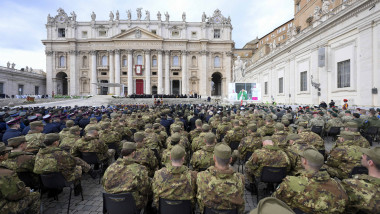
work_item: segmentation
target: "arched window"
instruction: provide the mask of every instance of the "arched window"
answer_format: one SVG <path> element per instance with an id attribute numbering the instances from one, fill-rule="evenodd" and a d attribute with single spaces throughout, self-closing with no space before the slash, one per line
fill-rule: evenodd
<path id="1" fill-rule="evenodd" d="M 101 65 L 103 66 L 107 66 L 108 64 L 107 56 L 102 56 Z"/>
<path id="2" fill-rule="evenodd" d="M 137 65 L 142 65 L 143 63 L 143 57 L 140 55 L 138 55 L 137 58 Z"/>
<path id="3" fill-rule="evenodd" d="M 63 68 L 64 66 L 65 68 L 65 56 L 60 56 L 59 61 L 59 67 Z"/>
<path id="4" fill-rule="evenodd" d="M 173 66 L 179 66 L 179 57 L 177 56 L 173 56 Z"/>
<path id="5" fill-rule="evenodd" d="M 196 67 L 197 65 L 197 61 L 196 56 L 192 56 L 192 67 Z"/>
<path id="6" fill-rule="evenodd" d="M 152 65 L 153 67 L 157 67 L 157 57 L 154 55 L 152 58 Z"/>
<path id="7" fill-rule="evenodd" d="M 88 61 L 87 56 L 83 56 L 82 61 L 82 67 L 84 68 L 88 67 Z"/>
<path id="8" fill-rule="evenodd" d="M 123 54 L 122 61 L 122 66 L 125 67 L 127 66 L 127 57 L 124 55 Z"/>
<path id="9" fill-rule="evenodd" d="M 219 68 L 220 66 L 220 60 L 219 56 L 216 56 L 214 59 L 214 67 Z"/>

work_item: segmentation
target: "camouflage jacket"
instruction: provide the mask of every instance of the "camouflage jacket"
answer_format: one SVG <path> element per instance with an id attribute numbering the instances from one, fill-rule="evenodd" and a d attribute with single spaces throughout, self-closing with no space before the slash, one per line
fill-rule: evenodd
<path id="1" fill-rule="evenodd" d="M 263 137 L 266 136 L 272 136 L 275 132 L 274 124 L 268 124 L 258 129 L 257 132 L 258 133 Z"/>
<path id="2" fill-rule="evenodd" d="M 380 213 L 380 178 L 370 177 L 372 176 L 361 174 L 363 175 L 355 175 L 353 179 L 346 179 L 342 181 L 342 184 L 345 189 L 348 196 L 349 200 L 348 208 L 346 209 L 346 213 L 356 213 L 359 211 L 366 213 Z"/>
<path id="3" fill-rule="evenodd" d="M 232 129 L 232 127 L 230 123 L 228 122 L 224 122 L 222 123 L 217 126 L 216 135 L 219 140 L 222 135 L 224 135 L 222 136 L 226 135 L 227 132 Z"/>
<path id="4" fill-rule="evenodd" d="M 134 157 L 135 161 L 136 162 L 145 166 L 146 166 L 149 172 L 149 176 L 151 177 L 154 175 L 154 171 L 155 171 L 158 165 L 158 161 L 154 153 L 151 149 L 146 148 L 142 145 L 137 145 L 137 148 L 135 158 Z"/>
<path id="5" fill-rule="evenodd" d="M 199 171 L 202 168 L 207 168 L 214 165 L 215 164 L 213 159 L 214 145 L 212 146 L 205 146 L 207 145 L 203 146 L 201 150 L 196 151 L 193 155 L 190 162 L 193 168 L 193 170 Z"/>
<path id="6" fill-rule="evenodd" d="M 207 133 L 208 132 L 202 132 L 198 137 L 194 138 L 194 140 L 192 142 L 191 147 L 192 147 L 191 149 L 193 153 L 199 150 L 204 146 L 206 145 L 205 140 L 204 142 L 205 138 L 204 138 Z"/>
<path id="7" fill-rule="evenodd" d="M 211 128 L 213 128 L 217 129 L 218 125 L 221 124 L 220 120 L 214 119 L 212 119 L 213 117 L 209 120 L 209 126 L 210 124 Z"/>
<path id="8" fill-rule="evenodd" d="M 271 146 L 269 145 L 255 151 L 250 158 L 246 163 L 245 167 L 245 171 L 247 178 L 251 181 L 253 181 L 252 177 L 255 176 L 256 178 L 260 178 L 262 170 L 264 166 L 275 167 L 286 167 L 288 172 L 289 172 L 290 168 L 290 161 L 288 157 L 285 152 L 281 150 L 278 146 Z"/>
<path id="9" fill-rule="evenodd" d="M 301 139 L 299 140 L 298 140 L 292 145 L 288 147 L 285 151 L 289 158 L 291 165 L 291 169 L 290 173 L 291 175 L 295 175 L 297 174 L 304 169 L 301 164 L 301 157 L 298 155 L 307 148 L 312 148 L 316 149 L 311 145 L 309 145 Z"/>
<path id="10" fill-rule="evenodd" d="M 65 150 L 67 149 L 69 150 L 74 146 L 76 141 L 81 138 L 80 137 L 80 136 L 75 135 L 71 134 L 68 135 L 64 138 L 62 139 L 60 144 L 59 147 Z"/>
<path id="11" fill-rule="evenodd" d="M 261 135 L 257 133 L 252 133 L 254 134 L 248 135 L 249 136 L 243 138 L 240 143 L 238 149 L 240 155 L 240 159 L 245 161 L 247 152 L 252 152 L 252 153 L 256 150 L 262 148 L 262 140 Z"/>
<path id="12" fill-rule="evenodd" d="M 63 128 L 61 132 L 59 132 L 60 140 L 64 139 L 66 137 L 70 134 L 69 130 L 71 129 L 67 128 Z"/>
<path id="13" fill-rule="evenodd" d="M 341 118 L 342 122 L 343 123 L 344 123 L 352 121 L 354 118 L 351 116 L 344 116 Z"/>
<path id="14" fill-rule="evenodd" d="M 313 172 L 304 170 L 299 177 L 291 176 L 287 176 L 273 194 L 273 196 L 283 201 L 293 209 L 297 208 L 306 213 L 317 213 L 322 214 L 343 213 L 348 202 L 348 198 L 342 185 L 338 182 L 330 177 L 326 171 Z"/>
<path id="15" fill-rule="evenodd" d="M 95 137 L 92 137 L 86 136 L 76 141 L 71 150 L 71 153 L 73 156 L 80 157 L 80 152 L 95 152 L 97 156 L 100 161 L 103 161 L 107 159 L 108 146 L 106 144 Z"/>
<path id="16" fill-rule="evenodd" d="M 178 144 L 184 147 L 186 151 L 189 151 L 189 143 L 188 138 L 182 135 L 181 136 L 180 140 Z M 171 137 L 172 136 L 168 137 L 166 141 L 166 145 L 167 149 L 170 149 L 174 146 L 171 143 Z"/>
<path id="17" fill-rule="evenodd" d="M 322 138 L 317 134 L 313 132 L 310 130 L 303 130 L 299 135 L 302 139 L 310 145 L 314 146 L 317 150 L 325 150 L 324 142 Z"/>
<path id="18" fill-rule="evenodd" d="M 126 159 L 120 158 L 108 167 L 103 176 L 102 181 L 102 185 L 105 191 L 106 192 L 111 194 L 128 193 L 126 192 L 132 193 L 136 203 L 137 208 L 140 209 L 144 208 L 146 206 L 150 192 L 150 180 L 148 176 L 148 173 L 145 167 L 137 163 L 132 159 Z"/>
<path id="19" fill-rule="evenodd" d="M 161 162 L 162 166 L 167 166 L 171 164 L 170 155 L 171 155 L 171 151 L 172 147 L 175 147 L 171 145 L 170 144 L 170 148 L 165 149 L 162 153 L 162 155 Z M 185 158 L 185 162 L 182 164 L 187 165 L 188 161 L 188 155 L 186 152 Z M 179 144 L 179 145 L 183 146 L 180 144 Z"/>
<path id="20" fill-rule="evenodd" d="M 20 180 L 15 172 L 3 166 L 0 166 L 0 209 L 1 207 L 0 213 L 4 213 L 3 207 L 5 207 L 8 202 L 16 202 L 22 199 L 30 194 L 30 189 L 26 187 L 24 183 Z M 18 203 L 22 203 L 21 201 Z"/>
<path id="21" fill-rule="evenodd" d="M 307 127 L 310 128 L 314 126 L 322 126 L 322 128 L 324 127 L 325 123 L 325 122 L 322 118 L 318 117 L 316 118 L 314 118 L 310 120 Z"/>
<path id="22" fill-rule="evenodd" d="M 337 177 L 342 180 L 348 178 L 350 173 L 355 166 L 361 166 L 361 158 L 362 154 L 361 149 L 360 147 L 351 145 L 352 146 L 346 145 L 339 145 L 339 146 L 333 149 L 330 153 L 326 163 L 329 174 L 333 177 Z"/>
<path id="23" fill-rule="evenodd" d="M 162 145 L 160 143 L 159 137 L 156 133 L 151 130 L 147 131 L 145 131 L 145 144 L 148 148 L 153 149 L 157 149 L 159 151 L 162 147 Z"/>
<path id="24" fill-rule="evenodd" d="M 199 136 L 202 132 L 202 130 L 200 129 L 195 129 L 191 131 L 190 130 L 189 136 L 190 134 L 190 140 L 192 143 L 194 139 Z"/>
<path id="25" fill-rule="evenodd" d="M 325 126 L 325 130 L 328 131 L 330 131 L 330 128 L 333 127 L 342 127 L 343 125 L 343 124 L 340 118 L 333 118 L 329 120 L 328 120 Z"/>
<path id="26" fill-rule="evenodd" d="M 280 132 L 275 133 L 272 135 L 272 139 L 273 143 L 283 149 L 286 149 L 288 145 L 286 139 L 288 134 L 283 131 L 278 131 Z"/>
<path id="27" fill-rule="evenodd" d="M 28 145 L 27 146 L 25 151 L 30 152 L 37 153 L 40 148 L 45 148 L 45 146 L 43 143 L 43 142 L 45 138 L 45 134 L 43 133 L 35 133 L 31 131 L 29 131 L 29 132 L 25 137 L 26 140 Z"/>
<path id="28" fill-rule="evenodd" d="M 167 141 L 168 136 L 166 132 L 167 131 L 162 131 L 159 129 L 153 131 L 158 135 L 161 145 L 165 145 L 166 139 Z"/>
<path id="29" fill-rule="evenodd" d="M 245 206 L 244 193 L 244 177 L 242 174 L 234 172 L 234 170 L 230 168 L 227 170 L 220 170 L 212 166 L 205 171 L 198 173 L 197 178 L 197 184 L 198 188 L 197 195 L 197 200 L 201 211 L 203 212 L 205 206 L 206 207 L 217 209 L 233 209 L 237 208 L 239 214 L 243 214 Z"/>
<path id="30" fill-rule="evenodd" d="M 88 129 L 92 128 L 90 127 L 95 127 L 99 128 L 100 131 L 100 125 L 97 123 L 91 123 L 90 121 L 89 125 L 88 123 L 84 129 L 85 133 L 87 133 Z"/>
<path id="31" fill-rule="evenodd" d="M 162 198 L 170 200 L 190 200 L 195 207 L 196 189 L 196 179 L 197 173 L 189 170 L 186 166 L 176 167 L 170 165 L 157 171 L 156 171 L 152 181 L 153 199 L 153 203 L 158 209 L 159 203 L 159 198 Z"/>
<path id="32" fill-rule="evenodd" d="M 118 144 L 121 140 L 121 134 L 114 131 L 105 130 L 101 130 L 99 133 L 99 140 L 107 144 L 116 143 Z"/>
<path id="33" fill-rule="evenodd" d="M 34 171 L 34 173 L 39 174 L 45 174 L 55 172 L 61 172 L 65 179 L 70 182 L 80 178 L 82 172 L 80 166 L 78 169 L 76 166 L 76 162 L 73 156 L 72 156 L 58 147 L 45 147 L 47 148 L 40 149 L 36 157 Z"/>
<path id="34" fill-rule="evenodd" d="M 231 142 L 240 142 L 246 135 L 245 131 L 240 127 L 236 127 L 231 130 L 227 131 L 227 132 L 224 138 L 224 142 L 228 145 L 230 146 Z"/>
<path id="35" fill-rule="evenodd" d="M 8 159 L 2 162 L 1 163 L 0 165 L 4 166 L 9 169 L 15 172 L 33 172 L 35 161 L 35 155 L 31 154 L 33 153 L 23 152 L 11 152 L 8 157 Z"/>

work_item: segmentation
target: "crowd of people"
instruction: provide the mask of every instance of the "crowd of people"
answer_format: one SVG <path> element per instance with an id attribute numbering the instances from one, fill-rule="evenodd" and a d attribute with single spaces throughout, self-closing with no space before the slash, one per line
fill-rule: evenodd
<path id="1" fill-rule="evenodd" d="M 103 191 L 110 194 L 131 193 L 138 209 L 150 213 L 156 213 L 160 208 L 160 200 L 189 200 L 193 209 L 202 213 L 206 210 L 235 210 L 239 213 L 245 213 L 244 189 L 262 197 L 254 213 L 262 213 L 266 210 L 274 209 L 281 213 L 380 213 L 380 147 L 370 146 L 377 137 L 368 135 L 368 130 L 374 127 L 380 128 L 379 109 L 365 109 L 343 110 L 335 107 L 319 106 L 280 107 L 267 105 L 223 106 L 204 104 L 195 105 L 187 104 L 170 105 L 166 103 L 162 105 L 133 105 L 66 107 L 25 107 L 0 109 L 0 199 L 1 213 L 39 213 L 39 195 L 36 191 L 39 175 L 58 172 L 68 181 L 74 183 L 74 196 L 82 192 L 81 180 L 84 172 L 95 179 L 101 175 Z M 285 171 L 285 176 L 277 189 L 261 181 L 262 172 L 269 166 Z M 82 159 L 83 153 L 96 153 L 100 164 L 92 166 Z M 332 137 L 335 141 L 331 149 L 326 149 L 324 136 Z M 17 175 L 24 172 L 30 173 L 32 179 L 26 181 Z M 48 190 L 48 197 L 53 197 L 63 190 Z M 240 166 L 245 169 L 240 174 Z M 364 174 L 357 174 L 357 169 Z"/>

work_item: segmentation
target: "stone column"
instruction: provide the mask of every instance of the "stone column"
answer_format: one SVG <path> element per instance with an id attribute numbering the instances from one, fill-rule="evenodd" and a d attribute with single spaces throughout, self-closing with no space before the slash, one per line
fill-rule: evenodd
<path id="1" fill-rule="evenodd" d="M 157 86 L 158 90 L 157 93 L 159 94 L 163 94 L 164 90 L 163 92 L 163 83 L 162 81 L 163 75 L 162 71 L 163 72 L 162 55 L 162 50 L 158 50 L 158 56 L 157 60 L 158 66 L 158 88 Z"/>
<path id="2" fill-rule="evenodd" d="M 78 51 L 72 50 L 70 52 L 69 50 L 70 58 L 70 80 L 71 78 L 70 84 L 68 84 L 69 95 L 79 95 L 79 75 L 79 71 L 77 68 L 77 59 Z"/>
<path id="3" fill-rule="evenodd" d="M 170 61 L 169 59 L 170 51 L 165 51 L 165 94 L 170 94 L 170 73 L 169 69 Z"/>
<path id="4" fill-rule="evenodd" d="M 114 62 L 115 64 L 114 57 L 114 52 L 115 51 L 111 50 L 109 52 L 109 81 L 107 82 L 112 83 L 116 82 L 115 81 L 115 77 Z M 115 87 L 109 87 L 109 93 L 111 94 L 115 94 Z"/>
<path id="5" fill-rule="evenodd" d="M 46 57 L 46 91 L 45 93 L 49 95 L 49 98 L 55 90 L 53 86 L 53 51 L 45 51 Z"/>
<path id="6" fill-rule="evenodd" d="M 207 73 L 207 58 L 208 52 L 206 51 L 201 51 L 201 64 L 200 81 L 199 94 L 205 98 L 206 96 L 207 98 L 207 80 L 208 82 Z"/>
<path id="7" fill-rule="evenodd" d="M 145 94 L 151 94 L 151 72 L 150 68 L 151 70 L 150 59 L 150 50 L 144 50 L 145 54 L 145 74 L 146 80 L 145 78 L 146 85 Z"/>
<path id="8" fill-rule="evenodd" d="M 97 95 L 97 64 L 96 59 L 97 53 L 96 51 L 92 51 L 90 52 L 91 56 L 91 88 L 91 95 Z"/>
<path id="9" fill-rule="evenodd" d="M 128 95 L 134 94 L 133 93 L 133 73 L 132 56 L 132 52 L 134 51 L 130 50 L 127 50 L 128 57 L 127 55 L 128 61 L 127 63 L 128 67 Z"/>
<path id="10" fill-rule="evenodd" d="M 224 98 L 227 98 L 228 96 L 228 86 L 230 82 L 231 84 L 232 68 L 232 53 L 233 52 L 229 51 L 227 53 L 226 51 L 226 56 L 225 61 L 226 67 L 225 65 L 224 69 L 226 76 L 226 81 L 225 85 L 222 85 L 222 87 L 223 93 L 222 93 Z"/>
<path id="11" fill-rule="evenodd" d="M 187 52 L 188 51 L 185 50 L 181 51 L 182 55 L 182 90 L 181 94 L 187 94 L 188 92 L 187 81 L 188 83 L 187 70 Z"/>
<path id="12" fill-rule="evenodd" d="M 120 84 L 120 69 L 121 71 L 120 64 L 120 50 L 115 50 L 115 83 Z M 121 92 L 121 88 L 119 87 L 115 87 L 115 95 L 120 96 Z"/>

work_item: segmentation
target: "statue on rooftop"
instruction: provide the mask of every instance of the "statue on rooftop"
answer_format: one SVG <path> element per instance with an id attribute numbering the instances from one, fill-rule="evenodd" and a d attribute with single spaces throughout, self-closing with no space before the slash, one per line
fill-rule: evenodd
<path id="1" fill-rule="evenodd" d="M 94 10 L 91 15 L 91 20 L 94 21 L 95 21 L 96 17 L 96 13 L 95 15 Z"/>
<path id="2" fill-rule="evenodd" d="M 142 8 L 138 8 L 136 9 L 137 13 L 137 20 L 141 20 L 142 14 L 141 9 L 142 11 Z"/>
<path id="3" fill-rule="evenodd" d="M 112 11 L 110 11 L 109 18 L 110 18 L 109 21 L 113 21 L 114 17 L 114 15 Z"/>
<path id="4" fill-rule="evenodd" d="M 146 12 L 145 20 L 147 21 L 150 21 L 150 13 L 147 9 Z"/>
<path id="5" fill-rule="evenodd" d="M 131 10 L 128 10 L 127 13 L 128 20 L 131 20 Z"/>
<path id="6" fill-rule="evenodd" d="M 119 11 L 117 9 L 116 16 L 116 20 L 119 21 Z"/>
<path id="7" fill-rule="evenodd" d="M 182 17 L 183 22 L 186 22 L 186 14 L 187 13 L 183 12 Z"/>
<path id="8" fill-rule="evenodd" d="M 161 14 L 159 10 L 157 14 L 157 18 L 160 22 L 161 20 Z"/>
<path id="9" fill-rule="evenodd" d="M 168 12 L 165 13 L 166 21 L 168 22 L 170 17 L 168 13 Z"/>
<path id="10" fill-rule="evenodd" d="M 10 62 L 8 60 L 7 64 L 7 68 L 10 68 Z"/>
<path id="11" fill-rule="evenodd" d="M 206 16 L 205 12 L 203 12 L 202 17 L 202 22 L 205 22 L 206 20 Z"/>
<path id="12" fill-rule="evenodd" d="M 76 21 L 76 14 L 73 10 L 73 12 L 71 12 L 72 19 L 75 23 Z"/>
<path id="13" fill-rule="evenodd" d="M 15 69 L 15 65 L 17 64 L 13 63 L 11 65 L 12 70 L 13 69 Z"/>

